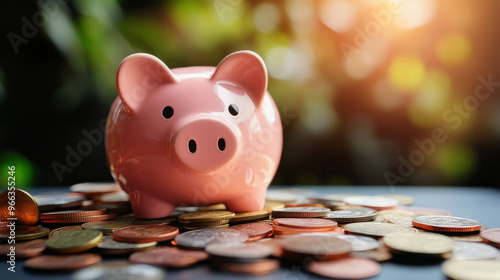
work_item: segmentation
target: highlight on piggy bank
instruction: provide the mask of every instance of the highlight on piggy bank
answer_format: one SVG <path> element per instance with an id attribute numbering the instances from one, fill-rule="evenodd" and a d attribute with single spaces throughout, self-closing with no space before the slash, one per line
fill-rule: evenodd
<path id="1" fill-rule="evenodd" d="M 133 54 L 125 58 L 119 66 L 116 79 L 118 95 L 110 110 L 106 128 L 106 153 L 112 175 L 121 188 L 129 194 L 134 213 L 139 218 L 157 218 L 168 216 L 178 205 L 203 205 L 215 203 L 225 203 L 228 209 L 237 212 L 261 210 L 264 204 L 266 191 L 276 172 L 281 156 L 283 139 L 280 115 L 275 103 L 267 90 L 268 76 L 264 62 L 256 53 L 249 51 L 239 51 L 226 56 L 217 67 L 199 66 L 170 69 L 157 57 L 142 53 Z"/>

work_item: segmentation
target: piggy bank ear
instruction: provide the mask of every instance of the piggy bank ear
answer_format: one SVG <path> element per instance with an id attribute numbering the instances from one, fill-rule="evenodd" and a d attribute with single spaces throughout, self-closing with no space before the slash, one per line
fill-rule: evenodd
<path id="1" fill-rule="evenodd" d="M 261 57 L 257 54 L 251 51 L 238 51 L 227 56 L 220 62 L 210 80 L 219 81 L 228 81 L 243 87 L 254 103 L 256 107 L 260 107 L 264 94 L 266 91 L 268 79 L 267 74 L 267 70 Z"/>
<path id="2" fill-rule="evenodd" d="M 177 82 L 177 78 L 163 62 L 155 56 L 143 53 L 137 53 L 127 56 L 121 63 L 117 72 L 116 82 L 119 96 L 127 112 L 132 113 L 136 112 L 140 104 L 144 101 L 148 94 L 162 84 Z"/>

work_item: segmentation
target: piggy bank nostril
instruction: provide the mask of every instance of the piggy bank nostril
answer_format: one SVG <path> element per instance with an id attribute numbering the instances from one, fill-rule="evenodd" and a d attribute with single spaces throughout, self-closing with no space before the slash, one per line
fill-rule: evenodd
<path id="1" fill-rule="evenodd" d="M 218 143 L 218 147 L 220 151 L 224 151 L 225 149 L 226 144 L 224 139 L 223 138 L 219 138 Z"/>
<path id="2" fill-rule="evenodd" d="M 195 153 L 197 148 L 197 146 L 195 140 L 191 139 L 190 141 L 189 139 L 188 146 L 189 150 L 191 153 Z"/>

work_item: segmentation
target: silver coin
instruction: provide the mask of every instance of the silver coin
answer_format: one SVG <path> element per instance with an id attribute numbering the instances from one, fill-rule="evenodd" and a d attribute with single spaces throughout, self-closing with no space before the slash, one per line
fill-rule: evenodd
<path id="1" fill-rule="evenodd" d="M 327 218 L 341 223 L 345 222 L 364 221 L 369 221 L 375 219 L 377 215 L 377 211 L 369 208 L 350 208 L 352 209 L 338 210 L 332 211 L 327 214 L 325 218 Z"/>
<path id="2" fill-rule="evenodd" d="M 121 242 L 113 240 L 112 236 L 104 236 L 101 243 L 97 246 L 97 248 L 104 249 L 114 249 L 118 250 L 125 249 L 138 249 L 151 247 L 155 246 L 158 242 L 140 243 L 131 243 Z"/>
<path id="3" fill-rule="evenodd" d="M 343 202 L 346 197 L 354 196 L 358 196 L 358 194 L 330 194 L 328 195 L 320 196 L 316 196 L 308 197 L 307 199 L 311 202 L 325 204 L 323 203 Z"/>
<path id="4" fill-rule="evenodd" d="M 344 202 L 348 203 L 347 204 L 363 206 L 368 207 L 393 207 L 399 205 L 399 201 L 393 198 L 381 196 L 351 196 L 349 197 L 344 198 Z"/>
<path id="5" fill-rule="evenodd" d="M 334 237 L 345 240 L 351 243 L 352 250 L 355 251 L 365 251 L 375 249 L 379 247 L 379 243 L 376 239 L 369 237 L 364 236 L 348 235 L 339 235 Z"/>
<path id="6" fill-rule="evenodd" d="M 475 220 L 465 218 L 449 216 L 439 216 L 435 215 L 433 216 L 420 216 L 413 219 L 414 226 L 421 227 L 420 225 L 416 225 L 415 223 L 425 225 L 431 226 L 438 229 L 447 230 L 448 227 L 457 229 L 473 227 L 480 231 L 481 223 Z M 458 231 L 456 230 L 449 230 L 452 231 Z"/>
<path id="7" fill-rule="evenodd" d="M 72 280 L 119 280 L 123 279 L 132 280 L 163 280 L 166 274 L 164 270 L 154 266 L 143 264 L 130 264 L 127 262 L 117 262 L 115 263 L 107 263 L 82 269 L 72 275 Z"/>
<path id="8" fill-rule="evenodd" d="M 290 203 L 298 201 L 301 197 L 301 196 L 285 191 L 281 190 L 270 190 L 272 191 L 267 191 L 266 195 L 266 199 L 271 201 L 275 201 L 284 202 Z"/>
<path id="9" fill-rule="evenodd" d="M 177 236 L 174 240 L 178 245 L 182 247 L 195 248 L 204 249 L 208 244 L 230 243 L 243 243 L 248 240 L 248 234 L 244 232 L 238 230 L 230 229 L 200 229 L 198 230 L 194 230 L 183 233 Z"/>
<path id="10" fill-rule="evenodd" d="M 453 252 L 451 258 L 456 259 L 470 259 L 468 260 L 477 259 L 492 259 L 496 258 L 500 256 L 500 251 L 496 248 L 490 245 L 482 243 L 470 242 L 466 242 L 456 241 L 454 247 Z"/>

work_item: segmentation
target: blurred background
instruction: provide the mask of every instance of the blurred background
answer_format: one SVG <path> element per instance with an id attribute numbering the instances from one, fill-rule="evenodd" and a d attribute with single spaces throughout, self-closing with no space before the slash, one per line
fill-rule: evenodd
<path id="1" fill-rule="evenodd" d="M 284 131 L 284 147 L 282 159 L 273 185 L 476 185 L 499 186 L 500 148 L 500 32 L 499 1 L 412 0 L 402 1 L 373 0 L 275 1 L 212 0 L 208 1 L 189 1 L 44 0 L 40 1 L 1 1 L 0 97 L 0 185 L 6 186 L 7 166 L 15 164 L 17 186 L 22 187 L 49 185 L 69 185 L 81 182 L 111 180 L 106 160 L 103 141 L 98 141 L 102 124 L 116 95 L 115 76 L 118 65 L 124 57 L 135 52 L 151 53 L 163 60 L 170 68 L 200 65 L 216 66 L 223 57 L 232 52 L 244 49 L 254 50 L 263 57 L 269 72 L 269 91 L 274 98 L 282 116 Z M 96 135 L 90 149 L 69 164 L 67 155 L 78 150 L 89 134 Z"/>

